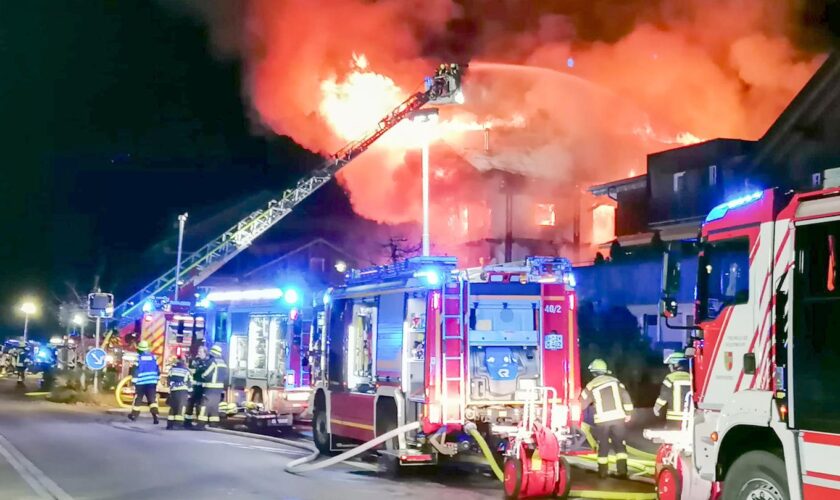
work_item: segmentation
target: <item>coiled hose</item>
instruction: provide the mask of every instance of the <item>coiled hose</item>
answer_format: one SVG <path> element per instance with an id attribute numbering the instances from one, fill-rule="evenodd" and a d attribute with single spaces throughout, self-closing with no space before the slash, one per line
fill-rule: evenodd
<path id="1" fill-rule="evenodd" d="M 312 445 L 299 443 L 295 443 L 293 446 L 311 451 L 310 455 L 294 460 L 286 464 L 284 471 L 294 474 L 304 473 L 325 468 L 347 460 L 367 451 L 397 436 L 419 429 L 421 423 L 415 421 L 392 430 L 378 437 L 352 449 L 331 458 L 315 463 L 311 463 L 319 457 L 319 451 Z M 289 444 L 294 443 L 289 440 Z"/>

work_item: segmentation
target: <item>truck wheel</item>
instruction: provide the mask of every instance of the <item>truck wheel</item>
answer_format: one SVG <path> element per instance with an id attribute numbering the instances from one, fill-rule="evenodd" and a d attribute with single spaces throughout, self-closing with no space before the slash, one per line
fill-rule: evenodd
<path id="1" fill-rule="evenodd" d="M 329 455 L 331 451 L 330 447 L 331 437 L 328 430 L 327 414 L 325 410 L 320 409 L 316 409 L 312 420 L 313 436 L 313 440 L 317 449 L 324 455 Z"/>
<path id="2" fill-rule="evenodd" d="M 766 451 L 751 451 L 737 458 L 727 472 L 723 487 L 723 500 L 790 500 L 784 460 L 776 455 Z"/>
<path id="3" fill-rule="evenodd" d="M 503 484 L 504 490 L 504 496 L 505 500 L 514 500 L 518 499 L 521 492 L 523 473 L 523 468 L 521 460 L 513 457 L 509 457 L 505 461 L 503 470 L 504 474 L 504 480 Z"/>
<path id="4" fill-rule="evenodd" d="M 662 467 L 656 479 L 656 492 L 658 500 L 680 500 L 682 491 L 682 481 L 678 471 L 671 466 L 666 465 Z"/>

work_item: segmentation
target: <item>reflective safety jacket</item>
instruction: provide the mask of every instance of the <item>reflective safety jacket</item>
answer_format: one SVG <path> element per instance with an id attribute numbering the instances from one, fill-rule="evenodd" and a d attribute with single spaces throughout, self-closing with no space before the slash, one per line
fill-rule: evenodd
<path id="1" fill-rule="evenodd" d="M 190 371 L 183 365 L 176 364 L 171 367 L 168 373 L 168 381 L 169 387 L 171 392 L 180 391 L 186 391 L 190 389 L 191 375 Z"/>
<path id="2" fill-rule="evenodd" d="M 135 385 L 149 385 L 158 383 L 160 376 L 160 371 L 155 356 L 150 353 L 144 353 L 139 355 L 137 364 L 132 381 Z"/>
<path id="3" fill-rule="evenodd" d="M 684 408 L 685 398 L 689 392 L 691 387 L 690 375 L 685 371 L 676 371 L 667 375 L 663 381 L 658 399 L 656 401 L 654 409 L 658 412 L 663 407 L 667 407 L 666 420 L 675 421 L 681 421 L 685 416 Z"/>
<path id="4" fill-rule="evenodd" d="M 594 404 L 595 411 L 594 422 L 597 424 L 624 420 L 634 408 L 628 392 L 623 384 L 617 379 L 610 375 L 600 375 L 587 384 L 581 395 L 582 411 Z"/>
<path id="5" fill-rule="evenodd" d="M 30 364 L 31 361 L 28 352 L 22 349 L 19 349 L 16 355 L 15 362 L 16 367 L 23 368 Z"/>
<path id="6" fill-rule="evenodd" d="M 227 385 L 228 379 L 228 368 L 223 359 L 212 357 L 210 357 L 208 367 L 202 372 L 203 385 L 205 388 L 212 389 L 219 388 L 223 389 Z"/>
<path id="7" fill-rule="evenodd" d="M 203 374 L 207 367 L 207 359 L 195 358 L 190 361 L 189 370 L 192 376 L 192 387 L 201 387 L 203 384 Z"/>

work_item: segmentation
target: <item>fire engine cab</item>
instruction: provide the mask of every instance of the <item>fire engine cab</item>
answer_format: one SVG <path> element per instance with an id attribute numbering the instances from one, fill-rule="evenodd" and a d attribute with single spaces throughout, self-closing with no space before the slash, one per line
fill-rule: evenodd
<path id="1" fill-rule="evenodd" d="M 558 407 L 567 408 L 580 392 L 574 284 L 568 260 L 552 257 L 532 257 L 521 263 L 458 271 L 454 257 L 413 258 L 393 265 L 349 272 L 346 285 L 326 294 L 321 351 L 323 365 L 312 370 L 321 374 L 315 385 L 313 397 L 313 439 L 323 453 L 353 442 L 367 441 L 411 422 L 421 422 L 420 428 L 389 441 L 380 453 L 401 465 L 435 464 L 439 457 L 479 450 L 472 436 L 475 432 L 491 443 L 497 454 L 504 453 L 508 435 L 515 433 L 525 417 L 523 409 L 538 389 L 549 388 Z"/>
<path id="2" fill-rule="evenodd" d="M 696 328 L 691 330 L 689 353 L 693 358 L 693 415 L 684 444 L 673 449 L 666 446 L 660 454 L 658 485 L 661 498 L 714 498 L 721 487 L 724 499 L 819 499 L 840 498 L 840 393 L 837 383 L 840 354 L 840 280 L 837 269 L 840 234 L 840 189 L 836 185 L 814 192 L 794 194 L 771 190 L 750 194 L 714 208 L 703 223 L 697 282 Z M 665 294 L 675 287 L 677 279 L 669 279 Z M 669 266 L 668 276 L 679 277 L 679 271 Z M 666 314 L 674 312 L 666 296 Z"/>

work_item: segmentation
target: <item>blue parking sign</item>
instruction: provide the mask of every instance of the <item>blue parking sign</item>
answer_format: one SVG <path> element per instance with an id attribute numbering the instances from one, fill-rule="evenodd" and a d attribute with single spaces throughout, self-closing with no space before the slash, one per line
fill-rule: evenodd
<path id="1" fill-rule="evenodd" d="M 85 361 L 86 365 L 89 369 L 97 371 L 102 369 L 106 366 L 106 362 L 107 354 L 104 349 L 99 348 L 96 348 L 89 350 L 85 357 Z"/>

